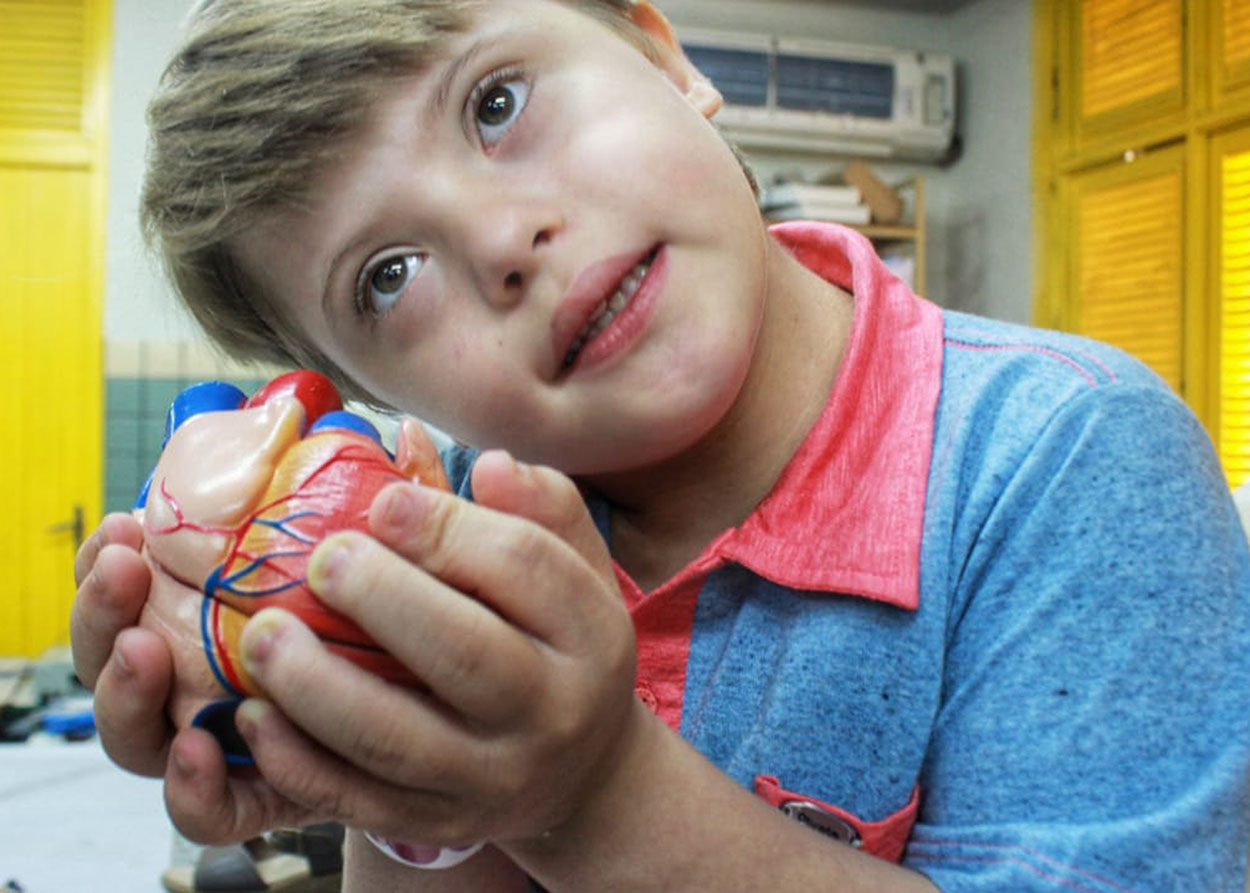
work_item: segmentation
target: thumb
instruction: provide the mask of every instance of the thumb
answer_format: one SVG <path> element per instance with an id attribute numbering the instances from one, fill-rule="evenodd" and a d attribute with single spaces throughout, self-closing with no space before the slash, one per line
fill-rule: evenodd
<path id="1" fill-rule="evenodd" d="M 569 477 L 550 467 L 518 462 L 503 450 L 490 450 L 480 454 L 470 474 L 474 499 L 478 504 L 533 521 L 567 542 L 605 579 L 612 579 L 615 574 L 607 546 L 595 525 L 583 498 L 575 483 Z"/>

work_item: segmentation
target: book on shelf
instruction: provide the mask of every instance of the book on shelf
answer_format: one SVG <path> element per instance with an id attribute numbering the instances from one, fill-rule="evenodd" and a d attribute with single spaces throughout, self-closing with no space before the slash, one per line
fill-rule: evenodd
<path id="1" fill-rule="evenodd" d="M 860 189 L 852 185 L 808 183 L 797 181 L 782 181 L 763 187 L 759 203 L 764 214 L 772 220 L 810 219 L 852 224 L 867 224 L 871 218 L 871 208 L 863 201 Z"/>
<path id="2" fill-rule="evenodd" d="M 795 205 L 845 206 L 856 207 L 863 204 L 862 193 L 858 187 L 844 184 L 819 184 L 794 181 L 785 181 L 765 186 L 761 191 L 760 206 L 766 210 L 776 207 Z"/>
<path id="3" fill-rule="evenodd" d="M 764 212 L 769 219 L 778 221 L 797 220 L 814 220 L 859 225 L 869 224 L 871 217 L 871 210 L 865 205 L 851 206 L 808 203 L 765 208 Z"/>

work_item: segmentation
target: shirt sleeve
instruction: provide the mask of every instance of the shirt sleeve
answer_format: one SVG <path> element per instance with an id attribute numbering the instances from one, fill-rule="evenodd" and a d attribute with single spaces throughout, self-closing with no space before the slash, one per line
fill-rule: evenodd
<path id="1" fill-rule="evenodd" d="M 1225 480 L 1203 428 L 1181 402 L 1155 386 L 1117 384 L 1088 390 L 1054 412 L 1022 451 L 996 462 L 988 446 L 958 469 L 958 509 L 950 513 L 948 591 L 955 593 L 950 603 L 941 699 L 921 780 L 924 803 L 903 861 L 946 891 L 1124 890 L 1195 890 L 1244 891 L 1250 810 L 1250 552 Z"/>
<path id="2" fill-rule="evenodd" d="M 470 478 L 472 467 L 478 457 L 479 451 L 453 444 L 439 451 L 444 468 L 448 475 L 452 491 L 458 495 L 467 499 L 473 499 Z"/>

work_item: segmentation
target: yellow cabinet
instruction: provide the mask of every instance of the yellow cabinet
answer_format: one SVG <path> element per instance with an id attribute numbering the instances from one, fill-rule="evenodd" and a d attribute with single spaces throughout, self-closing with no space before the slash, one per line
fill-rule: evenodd
<path id="1" fill-rule="evenodd" d="M 1250 90 L 1250 3 L 1245 0 L 1217 0 L 1212 4 L 1214 16 L 1211 31 L 1213 50 L 1210 55 L 1211 66 L 1211 79 L 1215 94 L 1219 98 L 1229 97 L 1243 90 Z"/>
<path id="2" fill-rule="evenodd" d="M 1216 382 L 1214 432 L 1221 461 L 1234 487 L 1250 479 L 1250 126 L 1215 138 L 1212 145 L 1213 233 L 1211 252 L 1215 272 L 1214 281 L 1216 349 L 1214 358 Z"/>
<path id="3" fill-rule="evenodd" d="M 1037 262 L 1035 320 L 1121 345 L 1159 372 L 1188 402 L 1212 434 L 1231 485 L 1250 480 L 1250 176 L 1250 0 L 1035 0 L 1034 180 Z"/>
<path id="4" fill-rule="evenodd" d="M 1084 335 L 1111 343 L 1134 354 L 1161 375 L 1179 393 L 1182 389 L 1185 244 L 1178 221 L 1184 218 L 1185 176 L 1183 155 L 1175 149 L 1145 157 L 1133 164 L 1118 163 L 1083 172 L 1071 177 L 1068 231 L 1072 241 L 1066 248 L 1072 260 L 1068 290 L 1072 298 L 1072 328 Z"/>
<path id="5" fill-rule="evenodd" d="M 1077 145 L 1083 145 L 1117 132 L 1131 131 L 1136 125 L 1181 111 L 1186 98 L 1187 22 L 1183 0 L 1076 0 L 1066 19 L 1075 32 L 1070 38 L 1075 53 L 1073 118 Z"/>

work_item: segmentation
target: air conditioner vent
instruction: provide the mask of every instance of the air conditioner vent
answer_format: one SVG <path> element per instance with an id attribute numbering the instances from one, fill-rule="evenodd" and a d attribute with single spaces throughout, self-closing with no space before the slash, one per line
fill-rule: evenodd
<path id="1" fill-rule="evenodd" d="M 693 64 L 718 87 L 727 103 L 745 106 L 766 106 L 769 96 L 770 68 L 770 55 L 766 52 L 711 46 L 692 45 L 686 48 L 687 54 Z"/>
<path id="2" fill-rule="evenodd" d="M 938 163 L 951 157 L 955 124 L 955 64 L 950 55 L 889 48 L 750 35 L 694 31 L 681 33 L 681 42 L 690 59 L 720 90 L 726 103 L 716 119 L 732 139 L 745 148 L 805 151 Z"/>
<path id="3" fill-rule="evenodd" d="M 778 108 L 855 115 L 884 119 L 891 118 L 894 93 L 894 65 L 830 58 L 778 54 L 777 59 L 777 104 Z"/>

